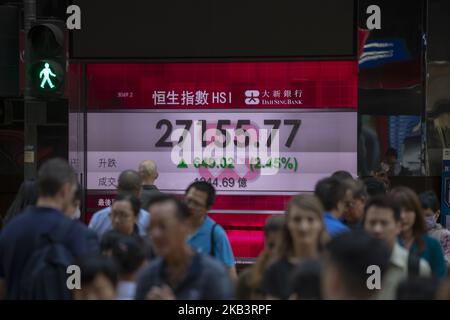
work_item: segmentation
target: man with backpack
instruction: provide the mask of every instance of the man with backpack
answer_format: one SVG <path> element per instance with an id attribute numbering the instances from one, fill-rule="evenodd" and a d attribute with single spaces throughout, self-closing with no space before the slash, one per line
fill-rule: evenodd
<path id="1" fill-rule="evenodd" d="M 208 212 L 215 200 L 215 188 L 208 182 L 198 181 L 191 184 L 187 189 L 185 195 L 185 201 L 191 212 L 191 221 L 192 233 L 188 239 L 189 244 L 200 253 L 209 254 L 223 263 L 229 272 L 231 279 L 236 280 L 237 276 L 235 265 L 235 261 L 230 243 L 224 229 L 208 216 Z"/>
<path id="2" fill-rule="evenodd" d="M 67 267 L 73 263 L 77 257 L 98 250 L 98 242 L 93 240 L 87 229 L 83 224 L 65 217 L 64 213 L 73 200 L 77 185 L 75 173 L 66 161 L 61 159 L 51 159 L 43 164 L 39 170 L 37 182 L 38 196 L 37 204 L 28 208 L 21 214 L 11 221 L 2 231 L 0 235 L 0 298 L 13 299 L 71 299 L 71 293 L 67 285 Z"/>

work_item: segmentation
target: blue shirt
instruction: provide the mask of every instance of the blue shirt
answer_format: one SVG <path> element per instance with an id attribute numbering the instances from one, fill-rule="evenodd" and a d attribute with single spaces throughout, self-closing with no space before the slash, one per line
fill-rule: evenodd
<path id="1" fill-rule="evenodd" d="M 206 255 L 200 254 L 194 254 L 191 264 L 183 277 L 183 280 L 175 287 L 171 288 L 177 300 L 221 300 L 233 298 L 233 286 L 228 274 L 223 265 L 216 260 Z M 160 287 L 164 285 L 168 285 L 167 272 L 166 270 L 167 266 L 165 259 L 157 256 L 141 274 L 138 279 L 135 300 L 144 300 L 150 290 L 154 287 Z"/>
<path id="2" fill-rule="evenodd" d="M 8 299 L 17 299 L 19 294 L 20 285 L 22 278 L 22 273 L 28 259 L 32 254 L 36 248 L 39 239 L 45 234 L 53 234 L 55 228 L 59 226 L 62 220 L 67 219 L 62 212 L 52 208 L 32 206 L 26 209 L 23 213 L 18 215 L 5 226 L 0 235 L 0 278 L 6 279 Z M 74 220 L 62 243 L 72 254 L 75 258 L 87 253 L 98 252 L 98 243 L 96 235 L 92 232 L 83 224 Z"/>
<path id="3" fill-rule="evenodd" d="M 324 215 L 324 221 L 328 234 L 332 237 L 336 236 L 337 234 L 345 232 L 350 231 L 350 229 L 338 219 L 333 216 L 330 212 L 325 212 Z"/>
<path id="4" fill-rule="evenodd" d="M 214 257 L 223 263 L 226 267 L 231 267 L 235 265 L 235 261 L 231 246 L 229 242 L 228 238 L 223 228 L 219 225 L 217 225 L 214 230 Z M 215 223 L 210 217 L 206 216 L 205 220 L 198 230 L 192 235 L 188 238 L 187 243 L 199 252 L 204 254 L 209 255 L 211 251 L 211 242 L 212 228 Z"/>
<path id="5" fill-rule="evenodd" d="M 98 211 L 95 213 L 89 223 L 89 228 L 95 231 L 100 239 L 101 239 L 104 233 L 112 229 L 112 223 L 110 218 L 111 210 L 111 206 Z M 140 209 L 137 221 L 138 230 L 140 235 L 142 236 L 146 235 L 147 231 L 150 221 L 150 215 L 145 209 Z"/>
<path id="6" fill-rule="evenodd" d="M 425 245 L 424 251 L 421 252 L 420 257 L 424 259 L 428 262 L 433 273 L 437 278 L 444 279 L 447 274 L 447 263 L 446 263 L 440 242 L 433 238 L 428 235 L 423 235 L 422 240 L 424 241 Z M 418 249 L 417 240 L 411 246 L 409 252 L 412 253 L 417 253 Z M 405 245 L 399 236 L 398 241 L 403 247 Z"/>

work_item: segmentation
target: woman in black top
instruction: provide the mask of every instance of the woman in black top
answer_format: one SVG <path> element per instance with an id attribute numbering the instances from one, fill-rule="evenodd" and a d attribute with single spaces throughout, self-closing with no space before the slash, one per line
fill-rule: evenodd
<path id="1" fill-rule="evenodd" d="M 150 240 L 147 236 L 143 237 L 140 236 L 137 224 L 139 212 L 140 212 L 140 202 L 138 198 L 131 194 L 119 194 L 116 198 L 112 206 L 111 215 L 111 220 L 113 229 L 105 234 L 102 239 L 102 242 L 107 239 L 111 238 L 112 233 L 118 233 L 127 236 L 131 236 L 135 237 L 141 241 L 146 249 L 146 257 L 151 260 L 154 256 L 153 246 Z M 109 241 L 112 243 L 115 241 Z"/>
<path id="2" fill-rule="evenodd" d="M 298 195 L 291 200 L 289 204 L 283 234 L 278 245 L 277 252 L 277 259 L 267 269 L 264 275 L 263 288 L 268 299 L 288 299 L 291 293 L 290 287 L 292 272 L 299 263 L 308 259 L 314 259 L 318 257 L 323 246 L 328 239 L 323 218 L 323 208 L 320 202 L 315 196 L 307 195 Z"/>

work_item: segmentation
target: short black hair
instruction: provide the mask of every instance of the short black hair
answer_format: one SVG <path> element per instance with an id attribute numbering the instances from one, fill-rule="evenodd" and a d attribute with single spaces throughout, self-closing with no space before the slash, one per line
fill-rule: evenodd
<path id="1" fill-rule="evenodd" d="M 118 275 L 117 268 L 115 264 L 110 258 L 103 256 L 99 254 L 89 254 L 79 257 L 77 263 L 75 264 L 79 266 L 81 273 L 81 286 L 87 285 L 93 282 L 97 275 L 101 274 L 110 280 L 114 287 L 116 287 L 118 282 Z"/>
<path id="2" fill-rule="evenodd" d="M 440 283 L 438 279 L 434 277 L 409 277 L 405 279 L 397 285 L 396 296 L 396 300 L 435 300 L 438 292 Z"/>
<path id="3" fill-rule="evenodd" d="M 160 193 L 162 194 L 157 195 L 153 198 L 149 208 L 155 205 L 155 204 L 167 202 L 173 202 L 175 205 L 177 210 L 176 211 L 176 216 L 180 221 L 184 221 L 189 218 L 190 218 L 191 214 L 191 212 L 185 203 L 180 200 L 172 195 L 166 194 Z"/>
<path id="4" fill-rule="evenodd" d="M 137 197 L 130 193 L 120 193 L 116 196 L 115 201 L 128 201 L 131 205 L 133 212 L 136 217 L 138 216 L 140 211 L 141 205 L 140 201 Z"/>
<path id="5" fill-rule="evenodd" d="M 318 300 L 322 299 L 321 290 L 321 283 L 320 279 L 321 275 L 321 265 L 320 261 L 316 260 L 305 260 L 298 265 L 295 270 L 292 277 L 291 282 L 291 294 L 297 294 L 301 300 Z"/>
<path id="6" fill-rule="evenodd" d="M 117 241 L 123 236 L 123 234 L 117 231 L 112 229 L 104 233 L 100 240 L 100 250 L 103 254 L 106 251 L 112 250 L 112 249 Z"/>
<path id="7" fill-rule="evenodd" d="M 367 212 L 370 207 L 376 207 L 386 209 L 390 209 L 393 213 L 393 217 L 396 222 L 399 222 L 401 219 L 401 208 L 398 202 L 390 195 L 379 195 L 371 198 L 366 202 L 364 210 L 363 223 L 364 224 L 366 218 Z"/>
<path id="8" fill-rule="evenodd" d="M 437 212 L 440 208 L 440 204 L 438 199 L 436 195 L 433 190 L 430 190 L 420 193 L 419 198 L 423 209 L 430 209 L 434 212 Z"/>
<path id="9" fill-rule="evenodd" d="M 326 261 L 329 261 L 338 271 L 347 292 L 358 298 L 365 299 L 370 297 L 374 294 L 374 290 L 370 290 L 367 286 L 367 280 L 368 276 L 367 271 L 368 267 L 374 265 L 380 268 L 382 279 L 385 272 L 389 268 L 390 255 L 390 251 L 382 240 L 376 238 L 362 231 L 352 231 L 339 234 L 333 238 L 326 246 Z"/>
<path id="10" fill-rule="evenodd" d="M 331 177 L 334 177 L 340 180 L 353 180 L 353 176 L 347 171 L 343 170 L 339 170 L 335 172 L 334 172 Z"/>
<path id="11" fill-rule="evenodd" d="M 363 181 L 359 180 L 355 180 L 352 186 L 352 188 L 353 198 L 358 199 L 368 199 L 368 194 L 366 186 Z"/>
<path id="12" fill-rule="evenodd" d="M 146 253 L 144 245 L 143 240 L 136 236 L 132 236 L 122 235 L 115 242 L 112 247 L 112 258 L 116 263 L 118 267 L 119 273 L 122 275 L 126 275 L 135 273 L 142 265 L 146 258 Z"/>
<path id="13" fill-rule="evenodd" d="M 332 210 L 336 208 L 339 201 L 342 201 L 345 197 L 345 193 L 350 187 L 349 185 L 335 177 L 329 177 L 321 180 L 316 184 L 315 189 L 315 194 L 321 202 L 325 210 L 328 211 Z"/>
<path id="14" fill-rule="evenodd" d="M 118 183 L 117 188 L 120 192 L 124 192 L 135 193 L 140 191 L 141 185 L 142 180 L 141 180 L 140 176 L 137 171 L 133 170 L 126 170 L 122 172 L 121 172 L 118 178 Z"/>
<path id="15" fill-rule="evenodd" d="M 208 209 L 209 208 L 211 207 L 215 200 L 216 193 L 215 189 L 213 185 L 207 182 L 203 181 L 196 181 L 191 184 L 190 184 L 186 190 L 185 194 L 187 194 L 191 188 L 195 188 L 196 190 L 201 191 L 207 193 L 207 201 L 206 205 Z"/>
<path id="16" fill-rule="evenodd" d="M 285 215 L 276 215 L 268 217 L 264 226 L 264 232 L 266 238 L 269 234 L 283 230 L 284 227 L 286 222 Z"/>
<path id="17" fill-rule="evenodd" d="M 386 187 L 384 183 L 384 182 L 377 178 L 373 177 L 369 177 L 364 179 L 364 183 L 366 186 L 367 192 L 370 196 L 383 195 L 387 193 Z"/>
<path id="18" fill-rule="evenodd" d="M 67 161 L 61 158 L 53 158 L 43 163 L 38 172 L 37 184 L 38 196 L 41 197 L 54 197 L 63 186 L 67 183 L 71 185 L 76 184 L 76 176 L 74 171 Z"/>

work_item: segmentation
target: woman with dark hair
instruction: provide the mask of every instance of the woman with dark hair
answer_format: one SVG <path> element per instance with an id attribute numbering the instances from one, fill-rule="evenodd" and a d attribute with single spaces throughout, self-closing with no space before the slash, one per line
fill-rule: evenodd
<path id="1" fill-rule="evenodd" d="M 36 184 L 34 180 L 25 180 L 21 185 L 15 198 L 13 202 L 10 206 L 3 220 L 3 226 L 4 226 L 27 207 L 30 206 L 35 205 L 37 201 L 37 188 Z"/>
<path id="2" fill-rule="evenodd" d="M 125 235 L 139 235 L 137 224 L 137 219 L 139 214 L 140 208 L 140 203 L 139 199 L 135 196 L 131 194 L 125 193 L 119 193 L 112 205 L 111 215 L 110 216 L 112 224 L 113 230 L 114 230 Z"/>
<path id="3" fill-rule="evenodd" d="M 264 275 L 263 284 L 263 289 L 267 298 L 284 299 L 288 299 L 290 295 L 290 285 L 292 273 L 297 265 L 305 260 L 318 258 L 326 242 L 329 238 L 325 227 L 323 215 L 324 210 L 320 202 L 315 196 L 307 195 L 298 195 L 291 200 L 289 204 L 286 219 L 276 252 L 277 259 L 267 269 Z"/>
<path id="4" fill-rule="evenodd" d="M 236 298 L 239 300 L 259 300 L 264 298 L 264 294 L 261 288 L 264 273 L 267 267 L 273 261 L 276 251 L 276 246 L 279 242 L 279 238 L 284 227 L 285 221 L 285 215 L 278 215 L 276 216 L 272 216 L 267 219 L 264 228 L 264 248 L 254 264 L 241 272 L 239 275 L 238 281 L 236 287 Z"/>
<path id="5" fill-rule="evenodd" d="M 425 219 L 419 199 L 416 193 L 412 190 L 406 187 L 396 187 L 391 192 L 392 195 L 401 207 L 401 232 L 399 238 L 399 243 L 412 254 L 414 254 L 423 258 L 428 262 L 434 275 L 441 279 L 445 277 L 447 273 L 447 265 L 439 242 L 428 235 L 427 234 Z"/>
<path id="6" fill-rule="evenodd" d="M 104 235 L 101 240 L 101 244 L 110 245 L 108 248 L 101 246 L 101 249 L 106 255 L 111 254 L 111 250 L 115 243 L 118 237 L 113 235 L 116 233 L 127 236 L 131 236 L 136 238 L 144 244 L 146 256 L 148 259 L 152 259 L 154 255 L 153 245 L 148 237 L 140 237 L 137 221 L 141 206 L 140 201 L 136 196 L 126 193 L 119 193 L 113 203 L 110 217 L 111 219 L 113 229 L 106 233 Z"/>

